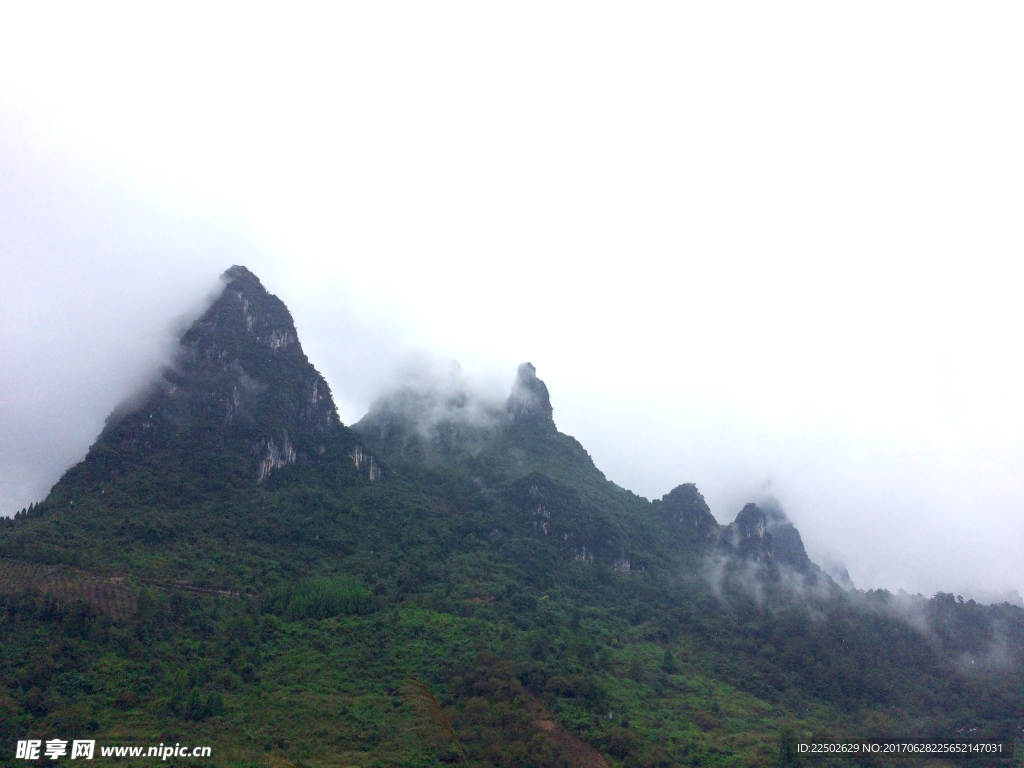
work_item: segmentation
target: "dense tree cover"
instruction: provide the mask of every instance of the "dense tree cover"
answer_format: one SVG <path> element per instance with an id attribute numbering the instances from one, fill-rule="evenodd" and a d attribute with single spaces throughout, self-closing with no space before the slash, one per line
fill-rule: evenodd
<path id="1" fill-rule="evenodd" d="M 415 715 L 401 700 L 401 680 L 409 673 L 426 682 L 447 708 L 471 763 L 481 765 L 554 765 L 571 750 L 539 725 L 550 721 L 620 765 L 775 764 L 782 732 L 869 734 L 1002 733 L 1019 726 L 1024 685 L 1020 666 L 1021 610 L 1008 606 L 984 607 L 941 594 L 930 600 L 842 591 L 819 573 L 811 580 L 749 560 L 715 560 L 717 550 L 658 516 L 659 509 L 621 493 L 600 511 L 570 484 L 535 471 L 500 485 L 482 487 L 460 469 L 393 468 L 377 483 L 341 462 L 326 471 L 301 465 L 284 468 L 264 485 L 242 484 L 189 503 L 188 478 L 173 465 L 121 477 L 101 494 L 65 481 L 32 515 L 21 518 L 0 539 L 4 558 L 53 564 L 69 573 L 127 577 L 122 588 L 136 591 L 135 611 L 119 618 L 90 603 L 57 600 L 28 576 L 8 584 L 1 608 L 4 739 L 70 730 L 147 743 L 176 737 L 211 741 L 225 758 L 243 761 L 274 754 L 300 764 L 429 765 L 459 758 L 448 745 L 421 738 Z M 620 567 L 625 546 L 632 566 Z"/>
<path id="2" fill-rule="evenodd" d="M 947 594 L 925 597 L 843 590 L 808 560 L 797 532 L 778 511 L 748 506 L 731 525 L 720 529 L 694 485 L 684 485 L 652 503 L 606 481 L 579 442 L 555 429 L 547 389 L 525 366 L 508 402 L 475 421 L 451 419 L 425 431 L 413 421 L 422 401 L 383 402 L 356 428 L 315 427 L 334 404 L 301 411 L 317 378 L 294 340 L 287 366 L 274 360 L 291 320 L 242 273 L 252 302 L 228 294 L 197 327 L 202 366 L 180 368 L 174 384 L 106 430 L 83 463 L 69 470 L 45 500 L 0 526 L 0 763 L 12 764 L 15 738 L 90 737 L 111 745 L 180 741 L 213 745 L 216 764 L 249 765 L 496 766 L 606 765 L 634 768 L 688 765 L 779 765 L 785 736 L 1019 735 L 1024 713 L 1024 611 L 1012 606 L 982 606 Z M 409 699 L 406 681 L 411 675 L 435 695 L 460 745 L 444 737 Z M 305 453 L 258 474 L 276 434 L 284 435 Z M 165 431 L 166 438 L 139 441 L 147 419 Z M 249 395 L 233 395 L 237 383 L 248 381 Z"/>

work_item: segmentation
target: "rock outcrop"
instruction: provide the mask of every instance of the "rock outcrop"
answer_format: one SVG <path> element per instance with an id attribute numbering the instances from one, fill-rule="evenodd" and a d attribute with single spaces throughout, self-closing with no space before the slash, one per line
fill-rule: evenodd
<path id="1" fill-rule="evenodd" d="M 199 465 L 229 465 L 261 483 L 281 467 L 351 450 L 356 438 L 342 425 L 328 384 L 303 353 L 291 315 L 281 299 L 267 292 L 257 277 L 243 266 L 233 266 L 222 275 L 224 286 L 218 298 L 183 335 L 173 361 L 150 386 L 114 411 L 83 464 L 88 475 L 95 480 L 115 477 L 138 462 L 171 451 L 186 456 Z"/>
<path id="2" fill-rule="evenodd" d="M 723 529 L 721 535 L 721 546 L 729 553 L 737 557 L 764 563 L 788 566 L 801 573 L 807 573 L 811 568 L 811 562 L 806 552 L 799 533 L 782 511 L 772 507 L 764 509 L 753 503 L 747 503 L 732 523 Z"/>

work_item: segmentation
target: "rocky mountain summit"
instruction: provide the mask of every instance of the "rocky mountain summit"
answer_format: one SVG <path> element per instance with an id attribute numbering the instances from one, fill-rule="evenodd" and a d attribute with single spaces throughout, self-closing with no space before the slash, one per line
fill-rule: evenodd
<path id="1" fill-rule="evenodd" d="M 694 484 L 688 483 L 676 487 L 654 503 L 664 524 L 675 530 L 683 531 L 688 536 L 704 541 L 714 541 L 719 532 L 719 526 L 702 495 Z"/>
<path id="2" fill-rule="evenodd" d="M 530 362 L 519 365 L 516 379 L 506 405 L 509 422 L 532 423 L 544 429 L 554 429 L 553 411 L 547 386 L 536 376 L 536 369 Z"/>
<path id="3" fill-rule="evenodd" d="M 244 266 L 233 266 L 222 275 L 223 289 L 215 301 L 183 335 L 172 362 L 151 385 L 118 407 L 108 418 L 106 426 L 84 461 L 84 469 L 92 480 L 113 479 L 139 462 L 169 453 L 186 454 L 194 461 L 227 463 L 260 483 L 277 469 L 298 462 L 316 462 L 326 455 L 349 452 L 357 466 L 363 464 L 363 451 L 356 448 L 356 439 L 340 421 L 329 385 L 304 354 L 291 315 L 282 301 L 265 289 L 258 278 Z M 372 457 L 366 459 L 367 466 L 377 466 Z"/>
<path id="4" fill-rule="evenodd" d="M 720 539 L 723 550 L 746 559 L 766 564 L 784 565 L 806 574 L 814 567 L 807 554 L 799 533 L 782 511 L 772 506 L 761 507 L 749 502 L 738 514 L 734 522 L 722 529 Z"/>

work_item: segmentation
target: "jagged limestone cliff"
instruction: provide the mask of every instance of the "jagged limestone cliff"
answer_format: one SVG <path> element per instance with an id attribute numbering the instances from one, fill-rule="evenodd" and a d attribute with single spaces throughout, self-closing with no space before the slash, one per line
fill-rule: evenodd
<path id="1" fill-rule="evenodd" d="M 267 292 L 257 277 L 243 266 L 234 266 L 223 274 L 224 289 L 207 311 L 184 333 L 172 362 L 151 385 L 114 411 L 81 468 L 91 481 L 111 480 L 146 459 L 157 459 L 166 452 L 187 453 L 191 461 L 227 463 L 260 483 L 282 466 L 298 462 L 315 462 L 329 453 L 351 452 L 357 465 L 362 465 L 362 449 L 355 458 L 357 439 L 341 424 L 328 384 L 304 354 L 290 313 L 281 300 Z M 367 466 L 379 474 L 375 461 L 367 460 Z"/>

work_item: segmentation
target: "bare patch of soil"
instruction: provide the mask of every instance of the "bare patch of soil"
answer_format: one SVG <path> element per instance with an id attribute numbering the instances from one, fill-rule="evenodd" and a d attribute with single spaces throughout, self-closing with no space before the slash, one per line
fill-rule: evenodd
<path id="1" fill-rule="evenodd" d="M 610 768 L 609 764 L 603 755 L 592 746 L 580 739 L 574 734 L 559 723 L 553 714 L 545 707 L 541 701 L 532 696 L 527 696 L 528 704 L 536 714 L 535 724 L 549 739 L 557 745 L 562 753 L 568 760 L 572 768 Z"/>

